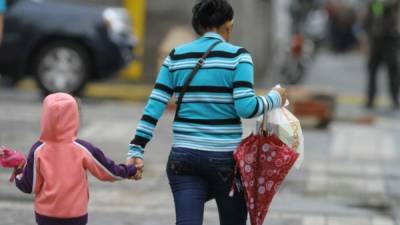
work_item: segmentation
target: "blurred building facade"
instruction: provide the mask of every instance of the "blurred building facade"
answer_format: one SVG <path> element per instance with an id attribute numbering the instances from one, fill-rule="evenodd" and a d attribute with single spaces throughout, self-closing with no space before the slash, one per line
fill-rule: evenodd
<path id="1" fill-rule="evenodd" d="M 273 56 L 273 46 L 274 22 L 275 18 L 273 10 L 273 0 L 230 0 L 235 10 L 235 25 L 232 43 L 244 47 L 251 52 L 255 66 L 255 73 L 257 77 L 265 76 L 267 70 L 272 64 L 271 59 Z M 158 46 L 162 42 L 169 30 L 176 26 L 185 27 L 192 31 L 191 24 L 192 8 L 196 1 L 194 0 L 169 0 L 167 5 L 163 0 L 147 0 L 147 20 L 146 45 L 145 62 L 146 66 L 144 79 L 148 78 L 153 79 L 159 68 L 154 68 L 159 51 Z"/>
<path id="2" fill-rule="evenodd" d="M 274 0 L 229 0 L 235 9 L 235 28 L 232 43 L 244 47 L 251 52 L 255 66 L 255 73 L 256 77 L 264 77 L 272 64 L 274 43 L 274 25 L 276 20 L 276 16 L 274 12 Z M 144 57 L 143 55 L 144 70 L 140 80 L 149 82 L 154 80 L 159 68 L 157 67 L 159 59 L 166 53 L 159 49 L 169 31 L 175 27 L 184 27 L 195 35 L 191 27 L 192 8 L 197 0 L 171 0 L 167 1 L 161 0 L 146 0 L 146 31 L 143 42 L 145 46 Z M 123 0 L 68 0 L 75 2 L 81 2 L 87 4 L 114 5 L 121 6 L 127 3 Z M 180 44 L 178 39 L 176 44 Z M 57 0 L 61 2 L 66 0 Z"/>
<path id="3" fill-rule="evenodd" d="M 122 0 L 68 0 L 68 2 L 75 2 L 88 4 L 109 5 L 120 5 L 122 4 Z M 64 0 L 56 0 L 59 1 L 66 1 Z"/>

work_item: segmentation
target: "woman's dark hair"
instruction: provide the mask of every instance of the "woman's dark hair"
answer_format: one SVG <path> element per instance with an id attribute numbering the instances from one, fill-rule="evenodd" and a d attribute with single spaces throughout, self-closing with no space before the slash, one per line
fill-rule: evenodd
<path id="1" fill-rule="evenodd" d="M 197 4 L 193 8 L 192 13 L 193 11 L 192 25 L 197 34 L 202 35 L 207 29 L 212 28 L 217 28 L 221 26 L 228 21 L 233 19 L 234 12 L 232 7 L 227 0 L 199 0 Z"/>

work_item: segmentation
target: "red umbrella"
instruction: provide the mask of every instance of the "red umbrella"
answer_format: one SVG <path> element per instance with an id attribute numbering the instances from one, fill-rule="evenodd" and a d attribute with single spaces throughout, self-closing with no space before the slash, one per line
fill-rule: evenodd
<path id="1" fill-rule="evenodd" d="M 243 140 L 234 154 L 237 169 L 239 170 L 242 183 L 245 193 L 247 207 L 250 215 L 251 225 L 262 225 L 273 198 L 279 187 L 290 170 L 296 161 L 299 155 L 296 151 L 290 148 L 285 144 L 275 135 L 251 135 Z"/>
<path id="2" fill-rule="evenodd" d="M 6 168 L 14 168 L 14 171 L 9 180 L 11 182 L 13 182 L 15 177 L 16 168 L 24 164 L 26 161 L 24 154 L 18 151 L 15 151 L 8 148 L 2 147 L 0 149 L 0 166 Z"/>

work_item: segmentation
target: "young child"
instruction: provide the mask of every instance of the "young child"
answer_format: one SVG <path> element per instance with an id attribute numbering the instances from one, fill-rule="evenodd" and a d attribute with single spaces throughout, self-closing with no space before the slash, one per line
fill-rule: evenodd
<path id="1" fill-rule="evenodd" d="M 16 172 L 16 185 L 22 192 L 34 194 L 34 204 L 36 220 L 39 225 L 83 225 L 87 224 L 88 216 L 87 212 L 89 196 L 88 183 L 86 173 L 87 170 L 100 180 L 107 181 L 114 181 L 132 177 L 136 174 L 137 170 L 134 166 L 121 165 L 117 165 L 105 156 L 102 151 L 84 140 L 77 139 L 77 135 L 79 127 L 79 115 L 77 101 L 71 96 L 64 93 L 56 93 L 48 96 L 44 99 L 41 120 L 41 129 L 40 140 L 34 144 L 28 156 L 26 164 L 21 166 Z"/>

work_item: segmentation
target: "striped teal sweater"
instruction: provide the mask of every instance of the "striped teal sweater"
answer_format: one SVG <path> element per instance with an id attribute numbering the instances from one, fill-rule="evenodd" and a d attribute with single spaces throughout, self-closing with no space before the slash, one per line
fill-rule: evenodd
<path id="1" fill-rule="evenodd" d="M 215 47 L 193 80 L 184 96 L 178 118 L 175 119 L 173 126 L 173 147 L 179 147 L 209 151 L 234 151 L 242 138 L 242 128 L 240 118 L 251 118 L 262 115 L 264 111 L 279 107 L 281 99 L 278 92 L 274 91 L 269 92 L 267 96 L 256 96 L 253 87 L 253 64 L 251 56 L 245 49 L 223 41 Z M 175 48 L 165 60 L 158 75 L 155 86 L 150 96 L 142 117 L 137 127 L 135 137 L 129 145 L 128 157 L 143 157 L 144 149 L 146 145 L 151 139 L 158 120 L 162 115 L 168 102 L 175 92 L 176 100 L 186 79 L 199 59 L 213 42 L 224 39 L 216 33 L 207 33 L 195 41 Z"/>

